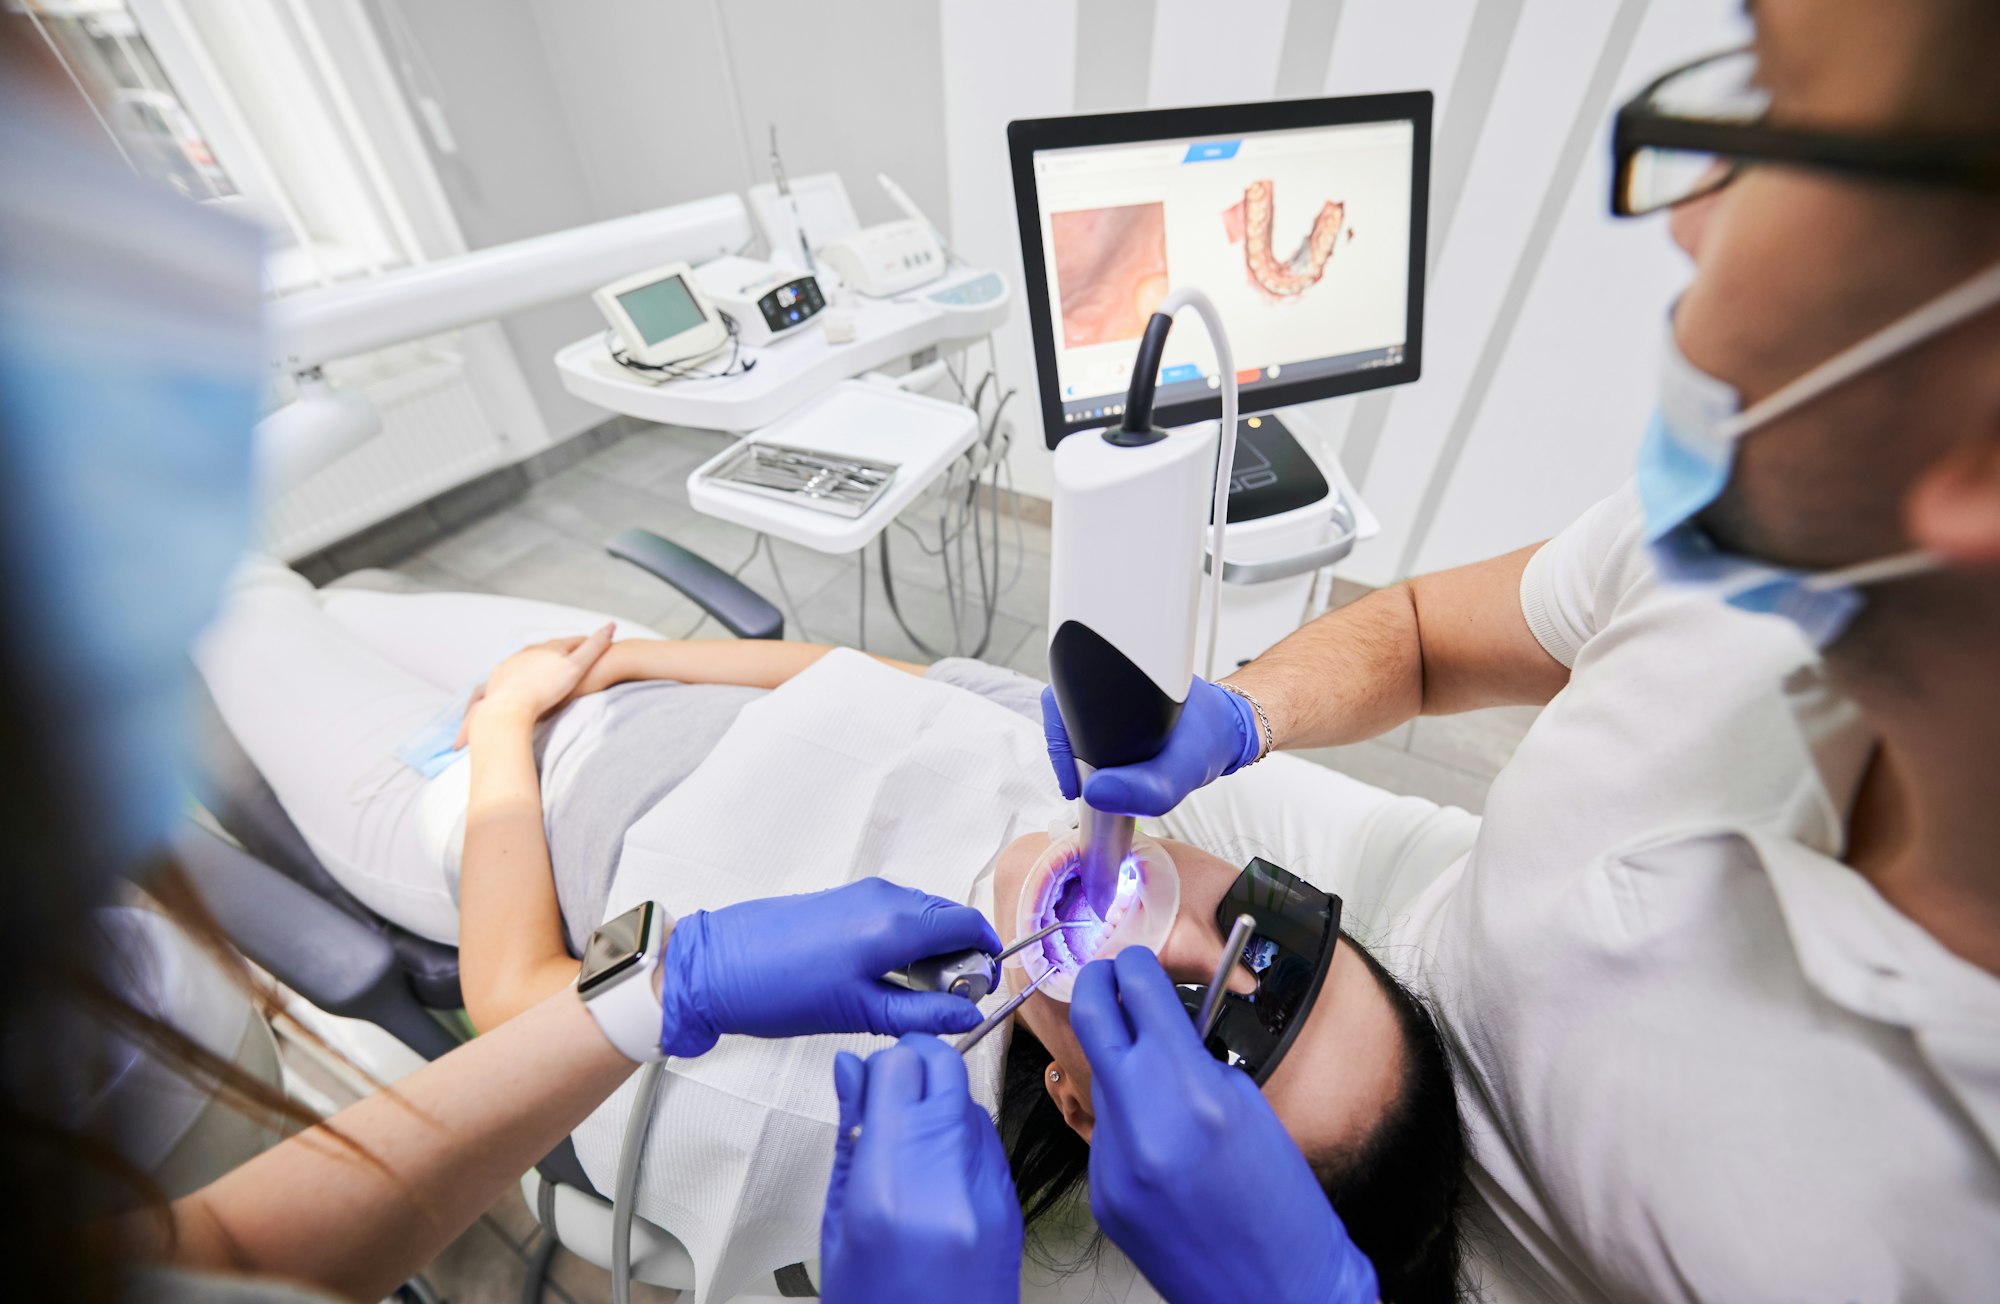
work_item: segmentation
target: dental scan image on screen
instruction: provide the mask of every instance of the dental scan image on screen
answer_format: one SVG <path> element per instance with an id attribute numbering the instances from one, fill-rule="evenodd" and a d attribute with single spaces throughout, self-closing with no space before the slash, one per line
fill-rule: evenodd
<path id="1" fill-rule="evenodd" d="M 1149 317 L 1171 288 L 1191 285 L 1208 293 L 1223 317 L 1248 405 L 1258 384 L 1398 364 L 1407 340 L 1414 123 L 1392 121 L 1253 133 L 1230 139 L 1191 138 L 1036 151 L 1034 165 L 1064 418 L 1067 425 L 1100 424 L 1120 414 L 1135 347 Z M 1157 398 L 1164 405 L 1214 390 L 1220 382 L 1204 331 L 1176 331 L 1168 340 Z"/>

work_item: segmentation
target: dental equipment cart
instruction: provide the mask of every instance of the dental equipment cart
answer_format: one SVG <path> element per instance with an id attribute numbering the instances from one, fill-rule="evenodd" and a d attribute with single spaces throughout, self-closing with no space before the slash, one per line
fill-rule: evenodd
<path id="1" fill-rule="evenodd" d="M 736 339 L 695 373 L 662 382 L 619 364 L 603 331 L 561 348 L 553 359 L 567 392 L 607 410 L 660 424 L 740 434 L 743 438 L 688 475 L 689 505 L 706 514 L 767 536 L 828 553 L 861 553 L 931 486 L 943 482 L 980 439 L 982 422 L 974 408 L 910 391 L 945 380 L 948 355 L 986 338 L 1008 318 L 1012 290 L 997 272 L 956 266 L 941 277 L 889 299 L 846 294 L 817 316 L 815 325 L 759 346 Z M 748 215 L 733 195 L 712 202 L 731 205 L 738 246 L 752 236 Z M 866 640 L 867 568 L 861 566 L 859 642 Z M 888 580 L 885 539 L 883 572 L 892 614 L 903 620 Z M 912 642 L 928 652 L 922 640 L 905 626 Z"/>

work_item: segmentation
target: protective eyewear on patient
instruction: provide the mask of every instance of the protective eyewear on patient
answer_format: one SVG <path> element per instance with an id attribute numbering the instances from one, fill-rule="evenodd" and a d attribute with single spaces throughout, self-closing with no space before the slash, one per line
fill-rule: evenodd
<path id="1" fill-rule="evenodd" d="M 1711 194 L 1731 182 L 1745 165 L 1774 164 L 1840 172 L 1894 182 L 1990 192 L 2000 191 L 2000 139 L 1990 134 L 1907 133 L 1862 135 L 1817 130 L 1769 122 L 1770 94 L 1759 81 L 1755 52 L 1740 48 L 1696 60 L 1658 77 L 1618 110 L 1613 126 L 1613 214 L 1640 216 Z"/>
<path id="2" fill-rule="evenodd" d="M 1239 915 L 1249 915 L 1255 923 L 1238 959 L 1255 979 L 1255 990 L 1248 996 L 1226 991 L 1205 1045 L 1217 1059 L 1245 1070 L 1260 1085 L 1270 1077 L 1307 1019 L 1330 969 L 1339 936 L 1342 901 L 1266 860 L 1253 857 L 1220 901 L 1215 917 L 1219 928 L 1226 938 Z M 1209 987 L 1203 984 L 1177 987 L 1191 1018 L 1197 1016 Z"/>

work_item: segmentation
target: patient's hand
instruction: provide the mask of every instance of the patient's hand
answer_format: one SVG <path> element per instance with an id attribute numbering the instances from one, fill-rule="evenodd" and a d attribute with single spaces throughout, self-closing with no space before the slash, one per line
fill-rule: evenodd
<path id="1" fill-rule="evenodd" d="M 608 623 L 590 635 L 555 639 L 528 647 L 504 660 L 473 694 L 454 746 L 465 747 L 475 713 L 513 712 L 532 722 L 573 697 L 611 644 L 616 625 Z"/>

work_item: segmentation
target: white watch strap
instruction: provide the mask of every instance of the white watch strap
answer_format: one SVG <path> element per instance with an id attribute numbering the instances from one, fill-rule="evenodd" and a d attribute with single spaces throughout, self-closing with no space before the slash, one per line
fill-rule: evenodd
<path id="1" fill-rule="evenodd" d="M 662 960 L 671 915 L 656 904 L 654 914 L 657 931 L 647 942 L 647 960 L 620 981 L 583 1002 L 608 1040 L 622 1055 L 640 1064 L 665 1058 L 660 1047 L 663 1007 L 654 990 L 654 975 Z"/>

